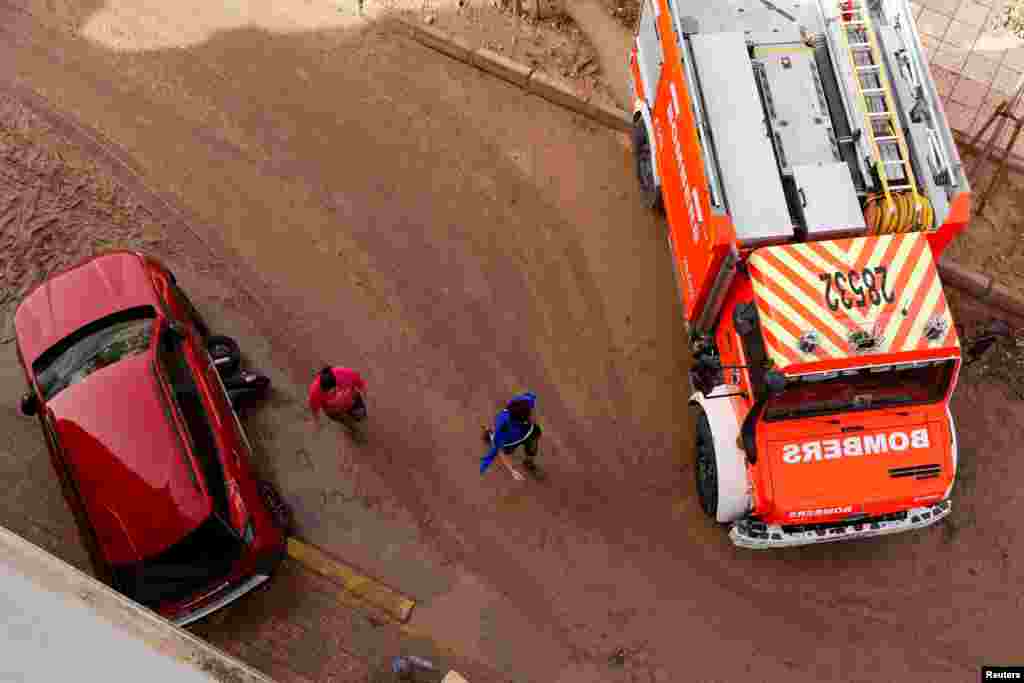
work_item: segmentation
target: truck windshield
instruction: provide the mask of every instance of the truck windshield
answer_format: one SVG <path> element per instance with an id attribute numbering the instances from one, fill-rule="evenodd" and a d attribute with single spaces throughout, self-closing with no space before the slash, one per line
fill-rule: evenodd
<path id="1" fill-rule="evenodd" d="M 120 312 L 84 326 L 49 349 L 32 364 L 44 401 L 48 401 L 65 388 L 82 381 L 95 372 L 128 357 L 145 352 L 149 347 L 152 335 L 155 312 L 152 307 L 146 306 Z"/>
<path id="2" fill-rule="evenodd" d="M 788 381 L 784 392 L 768 400 L 763 419 L 771 421 L 890 407 L 928 404 L 940 401 L 947 393 L 955 366 L 954 359 L 877 367 L 808 375 Z"/>
<path id="3" fill-rule="evenodd" d="M 141 562 L 113 567 L 113 585 L 115 589 L 146 606 L 155 607 L 163 603 L 181 601 L 197 593 L 210 584 L 227 576 L 243 550 L 242 542 L 216 514 L 212 515 L 181 540 L 156 556 L 146 559 Z"/>

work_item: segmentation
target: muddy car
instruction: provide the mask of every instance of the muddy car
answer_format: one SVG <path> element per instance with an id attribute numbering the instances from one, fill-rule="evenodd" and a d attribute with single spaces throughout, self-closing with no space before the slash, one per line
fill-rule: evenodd
<path id="1" fill-rule="evenodd" d="M 179 625 L 191 623 L 230 603 L 266 581 L 285 554 L 285 528 L 268 503 L 265 483 L 257 481 L 250 467 L 250 446 L 206 343 L 210 331 L 169 270 L 152 257 L 123 250 L 104 254 L 51 276 L 26 296 L 15 312 L 16 349 L 30 388 L 21 403 L 22 413 L 38 417 L 57 474 L 99 579 Z"/>

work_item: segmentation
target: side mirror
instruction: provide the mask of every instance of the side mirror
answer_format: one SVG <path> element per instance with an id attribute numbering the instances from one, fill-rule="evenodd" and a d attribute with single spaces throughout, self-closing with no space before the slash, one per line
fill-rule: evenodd
<path id="1" fill-rule="evenodd" d="M 774 396 L 780 394 L 784 391 L 786 383 L 785 376 L 781 373 L 774 369 L 770 369 L 765 372 L 764 382 L 765 380 L 765 389 L 768 396 Z"/>
<path id="2" fill-rule="evenodd" d="M 20 402 L 20 409 L 23 415 L 28 416 L 33 416 L 37 414 L 38 410 L 38 401 L 36 395 L 30 392 L 22 395 Z"/>
<path id="3" fill-rule="evenodd" d="M 713 357 L 705 355 L 701 355 L 691 369 L 689 373 L 691 382 L 695 390 L 700 391 L 706 398 L 715 387 L 722 383 L 721 378 L 721 364 L 719 360 Z"/>

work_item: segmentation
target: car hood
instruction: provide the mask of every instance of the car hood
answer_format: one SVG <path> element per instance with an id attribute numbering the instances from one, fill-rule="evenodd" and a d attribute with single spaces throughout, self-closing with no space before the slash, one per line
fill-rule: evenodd
<path id="1" fill-rule="evenodd" d="M 26 364 L 30 366 L 44 351 L 63 338 L 88 323 L 119 311 L 138 306 L 158 304 L 141 258 L 137 254 L 129 252 L 117 252 L 100 256 L 53 276 L 31 292 L 21 303 L 15 313 L 15 326 L 19 348 Z"/>
<path id="2" fill-rule="evenodd" d="M 955 477 L 956 462 L 951 442 L 952 435 L 945 413 L 940 411 L 848 415 L 841 420 L 808 419 L 799 421 L 799 431 L 768 434 L 763 452 L 769 465 L 774 505 L 770 522 L 787 524 L 805 524 L 887 513 L 940 500 Z"/>
<path id="3" fill-rule="evenodd" d="M 161 552 L 192 530 L 212 512 L 211 503 L 197 483 L 184 444 L 171 419 L 148 354 L 140 354 L 97 371 L 81 382 L 68 387 L 45 405 L 58 433 L 66 462 L 72 471 L 87 513 L 97 533 L 105 557 L 111 564 L 133 563 Z"/>

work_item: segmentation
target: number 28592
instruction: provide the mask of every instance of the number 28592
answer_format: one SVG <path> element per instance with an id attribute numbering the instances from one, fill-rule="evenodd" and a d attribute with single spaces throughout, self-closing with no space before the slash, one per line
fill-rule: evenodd
<path id="1" fill-rule="evenodd" d="M 894 293 L 886 289 L 887 269 L 884 265 L 859 271 L 851 270 L 820 273 L 819 278 L 825 283 L 824 298 L 830 310 L 837 311 L 841 305 L 847 310 L 856 307 L 861 308 L 892 303 L 895 299 Z"/>

